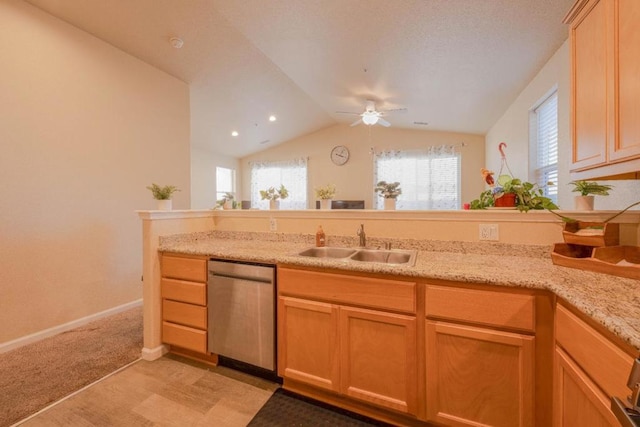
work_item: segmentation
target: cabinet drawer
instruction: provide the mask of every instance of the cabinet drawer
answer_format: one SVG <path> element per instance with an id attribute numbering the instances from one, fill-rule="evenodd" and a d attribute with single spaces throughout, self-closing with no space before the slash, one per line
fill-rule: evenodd
<path id="1" fill-rule="evenodd" d="M 564 307 L 557 305 L 556 310 L 556 341 L 562 347 L 608 396 L 626 396 L 630 393 L 626 384 L 634 359 L 628 355 L 599 333 Z"/>
<path id="2" fill-rule="evenodd" d="M 163 300 L 162 309 L 162 318 L 167 321 L 177 323 L 202 329 L 207 329 L 207 308 L 205 307 L 189 304 L 168 300 Z"/>
<path id="3" fill-rule="evenodd" d="M 162 328 L 162 340 L 164 343 L 195 351 L 202 353 L 206 353 L 207 349 L 207 331 L 196 329 L 163 321 Z"/>
<path id="4" fill-rule="evenodd" d="M 426 316 L 468 322 L 499 327 L 513 328 L 533 332 L 535 328 L 535 298 L 531 295 L 524 295 L 491 291 L 486 291 L 430 285 L 426 285 Z"/>
<path id="5" fill-rule="evenodd" d="M 416 283 L 410 282 L 325 273 L 282 268 L 278 271 L 278 289 L 281 294 L 306 297 L 312 299 L 321 300 L 400 311 L 411 313 L 416 313 Z"/>
<path id="6" fill-rule="evenodd" d="M 207 282 L 207 260 L 205 259 L 192 258 L 169 256 L 165 255 L 162 258 L 162 263 L 161 267 L 162 271 L 162 277 L 186 280 L 200 282 Z"/>
<path id="7" fill-rule="evenodd" d="M 206 296 L 206 283 L 191 282 L 180 280 L 163 278 L 161 281 L 161 292 L 162 298 L 205 306 L 207 305 Z"/>

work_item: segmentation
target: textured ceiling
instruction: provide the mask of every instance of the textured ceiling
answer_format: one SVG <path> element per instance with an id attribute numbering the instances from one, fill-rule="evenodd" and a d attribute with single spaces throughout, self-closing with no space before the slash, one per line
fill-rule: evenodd
<path id="1" fill-rule="evenodd" d="M 392 113 L 385 118 L 395 127 L 440 130 L 484 134 L 565 40 L 569 30 L 560 22 L 574 0 L 117 0 L 26 0 L 32 4 L 88 32 L 190 84 L 193 144 L 237 158 L 339 122 L 349 123 L 358 118 L 335 111 L 363 112 L 366 99 L 374 99 L 380 109 L 407 108 L 407 113 Z M 185 40 L 182 49 L 173 49 L 167 40 L 175 35 Z M 271 113 L 279 118 L 274 123 L 267 121 Z M 237 138 L 230 137 L 232 129 L 241 133 Z M 428 126 L 413 124 L 428 121 Z"/>

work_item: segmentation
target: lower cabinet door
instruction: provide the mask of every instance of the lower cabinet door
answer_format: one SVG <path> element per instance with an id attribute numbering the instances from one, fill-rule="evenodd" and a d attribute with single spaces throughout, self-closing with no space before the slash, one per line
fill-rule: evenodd
<path id="1" fill-rule="evenodd" d="M 312 385 L 329 390 L 338 391 L 339 362 L 338 357 L 338 309 L 336 305 L 288 297 L 278 297 L 278 348 L 278 368 L 280 376 Z"/>
<path id="2" fill-rule="evenodd" d="M 416 322 L 415 317 L 356 308 L 340 307 L 340 336 L 341 360 L 340 391 L 348 396 L 401 412 L 415 415 L 417 411 L 417 379 Z"/>
<path id="3" fill-rule="evenodd" d="M 563 427 L 579 426 L 584 427 L 599 427 L 620 426 L 610 408 L 610 401 L 598 387 L 593 383 L 582 369 L 564 352 L 560 348 L 556 348 L 555 360 L 554 385 L 554 427 Z"/>
<path id="4" fill-rule="evenodd" d="M 477 426 L 484 425 L 497 427 L 534 426 L 534 337 L 482 328 L 426 320 L 426 354 L 427 416 L 429 421 L 449 426 Z"/>

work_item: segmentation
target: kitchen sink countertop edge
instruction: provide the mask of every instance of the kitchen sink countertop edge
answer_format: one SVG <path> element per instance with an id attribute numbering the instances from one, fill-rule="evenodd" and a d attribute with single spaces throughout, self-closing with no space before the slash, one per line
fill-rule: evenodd
<path id="1" fill-rule="evenodd" d="M 327 258 L 318 258 L 299 256 L 299 252 L 312 246 L 312 236 L 292 236 L 270 233 L 245 233 L 227 234 L 213 231 L 160 237 L 159 251 L 215 257 L 244 261 L 295 265 L 379 274 L 390 274 L 418 279 L 433 279 L 535 289 L 549 290 L 570 303 L 635 348 L 640 350 L 640 281 L 626 278 L 568 268 L 554 265 L 549 256 L 540 256 L 540 248 L 534 248 L 529 254 L 526 247 L 519 248 L 524 255 L 511 255 L 514 251 L 513 245 L 474 243 L 466 246 L 461 242 L 438 242 L 441 246 L 426 243 L 410 249 L 418 249 L 415 266 L 394 265 L 372 262 L 358 262 Z M 355 247 L 343 241 L 330 242 L 330 246 Z M 482 250 L 468 250 L 469 247 Z"/>

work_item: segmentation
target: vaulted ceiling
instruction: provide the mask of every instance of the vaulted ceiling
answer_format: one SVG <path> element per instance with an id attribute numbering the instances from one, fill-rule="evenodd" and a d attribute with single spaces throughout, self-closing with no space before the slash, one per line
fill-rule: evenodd
<path id="1" fill-rule="evenodd" d="M 575 0 L 63 0 L 25 0 L 31 4 L 190 84 L 193 145 L 238 158 L 339 122 L 350 123 L 359 117 L 337 111 L 361 113 L 370 98 L 379 109 L 407 108 L 405 113 L 391 113 L 384 118 L 396 127 L 484 134 L 567 38 L 568 29 L 560 22 Z M 183 48 L 176 49 L 168 42 L 172 36 L 184 40 Z M 270 114 L 278 119 L 269 122 Z"/>

